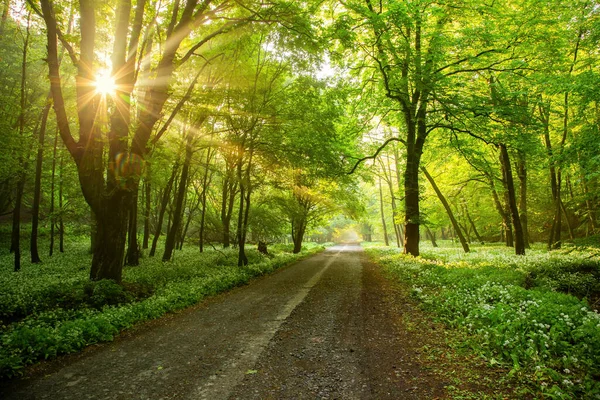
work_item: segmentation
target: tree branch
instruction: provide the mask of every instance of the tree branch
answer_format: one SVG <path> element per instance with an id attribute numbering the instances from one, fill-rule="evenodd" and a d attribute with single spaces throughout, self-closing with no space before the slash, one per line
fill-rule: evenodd
<path id="1" fill-rule="evenodd" d="M 355 172 L 355 171 L 361 163 L 367 160 L 371 159 L 375 159 L 384 148 L 390 143 L 394 141 L 400 142 L 405 145 L 406 145 L 406 141 L 404 139 L 393 137 L 394 138 L 390 138 L 383 143 L 376 151 L 373 155 L 364 157 L 358 160 L 353 167 L 347 174 L 349 175 Z"/>

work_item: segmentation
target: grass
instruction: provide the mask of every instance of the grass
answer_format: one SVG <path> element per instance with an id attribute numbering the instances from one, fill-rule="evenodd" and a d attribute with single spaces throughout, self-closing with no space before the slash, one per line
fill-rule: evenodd
<path id="1" fill-rule="evenodd" d="M 415 258 L 400 254 L 396 248 L 371 247 L 366 250 L 396 278 L 410 285 L 412 296 L 419 301 L 422 307 L 448 326 L 460 331 L 466 344 L 489 364 L 508 367 L 510 377 L 526 383 L 527 393 L 520 393 L 525 397 L 552 399 L 600 399 L 600 316 L 594 309 L 598 304 L 600 260 L 597 249 L 571 246 L 559 251 L 547 252 L 540 246 L 530 250 L 525 257 L 514 256 L 511 249 L 500 246 L 475 246 L 468 255 L 447 243 L 440 248 L 424 246 L 421 257 Z"/>
<path id="2" fill-rule="evenodd" d="M 81 238 L 68 243 L 66 253 L 43 258 L 43 264 L 23 263 L 21 272 L 12 273 L 12 256 L 6 252 L 0 253 L 0 374 L 0 378 L 9 378 L 22 374 L 26 366 L 44 359 L 50 359 L 62 354 L 76 352 L 91 344 L 112 340 L 119 332 L 140 322 L 150 320 L 197 303 L 206 297 L 245 283 L 254 277 L 269 273 L 285 265 L 322 250 L 325 246 L 308 243 L 301 254 L 292 254 L 287 245 L 270 246 L 270 256 L 265 256 L 253 249 L 246 249 L 250 264 L 246 267 L 237 267 L 237 251 L 233 249 L 198 252 L 197 248 L 189 246 L 175 253 L 172 262 L 163 263 L 159 257 L 142 258 L 140 266 L 123 268 L 123 286 L 110 281 L 89 282 L 90 259 L 88 238 Z"/>

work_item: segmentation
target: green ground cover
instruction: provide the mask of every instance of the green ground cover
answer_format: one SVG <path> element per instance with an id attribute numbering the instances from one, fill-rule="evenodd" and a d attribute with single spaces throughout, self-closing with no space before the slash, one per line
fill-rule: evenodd
<path id="1" fill-rule="evenodd" d="M 412 294 L 426 310 L 432 312 L 440 321 L 460 331 L 465 343 L 492 365 L 503 365 L 510 369 L 509 375 L 523 383 L 527 391 L 522 396 L 549 399 L 600 399 L 600 316 L 597 312 L 600 287 L 600 259 L 598 249 L 571 246 L 559 251 L 548 252 L 539 247 L 529 251 L 527 256 L 514 256 L 511 249 L 500 246 L 474 246 L 473 251 L 467 255 L 455 247 L 434 248 L 425 246 L 420 257 L 414 258 L 400 254 L 398 249 L 382 247 L 368 247 L 366 252 L 395 277 L 410 285 Z"/>
<path id="2" fill-rule="evenodd" d="M 139 267 L 125 267 L 122 286 L 110 281 L 90 282 L 88 278 L 90 261 L 89 240 L 70 242 L 68 252 L 45 258 L 43 264 L 24 263 L 21 272 L 12 272 L 12 256 L 6 252 L 0 255 L 0 378 L 9 378 L 22 373 L 25 366 L 63 354 L 75 352 L 91 344 L 110 340 L 121 331 L 143 321 L 150 320 L 197 303 L 204 298 L 245 283 L 254 277 L 268 273 L 308 255 L 321 251 L 326 246 L 307 244 L 301 254 L 291 254 L 291 246 L 277 245 L 269 247 L 270 256 L 265 256 L 253 249 L 247 249 L 250 264 L 246 267 L 237 267 L 237 253 L 235 249 L 223 250 L 210 250 L 201 254 L 195 247 L 188 247 L 176 253 L 173 261 L 164 264 L 159 257 L 143 258 Z"/>

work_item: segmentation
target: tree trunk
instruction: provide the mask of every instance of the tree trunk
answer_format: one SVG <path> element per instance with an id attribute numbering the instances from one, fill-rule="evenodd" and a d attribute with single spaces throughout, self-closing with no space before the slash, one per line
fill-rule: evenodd
<path id="1" fill-rule="evenodd" d="M 59 168 L 59 192 L 58 196 L 59 204 L 59 232 L 59 252 L 64 254 L 64 235 L 65 231 L 64 224 L 63 199 L 64 177 L 64 155 L 61 151 L 60 157 Z"/>
<path id="2" fill-rule="evenodd" d="M 426 116 L 426 112 L 427 103 L 426 99 L 422 99 L 419 109 L 414 117 L 411 114 L 411 110 L 405 110 L 405 120 L 407 127 L 406 154 L 406 167 L 404 173 L 405 213 L 405 224 L 404 253 L 414 256 L 419 256 L 419 248 L 420 234 L 419 230 L 420 220 L 419 187 L 419 172 L 421 156 L 427 135 Z"/>
<path id="3" fill-rule="evenodd" d="M 128 201 L 127 196 L 116 196 L 106 199 L 102 207 L 95 211 L 97 242 L 93 250 L 92 265 L 90 276 L 90 280 L 111 279 L 120 284 L 122 277 L 122 269 L 125 252 L 125 247 L 128 224 Z"/>
<path id="4" fill-rule="evenodd" d="M 235 203 L 235 199 L 238 188 L 238 182 L 234 177 L 233 166 L 228 162 L 223 183 L 221 213 L 221 221 L 223 229 L 223 248 L 227 248 L 230 247 L 231 241 L 231 219 L 233 215 L 233 210 Z"/>
<path id="5" fill-rule="evenodd" d="M 465 204 L 464 208 L 466 216 L 476 237 L 480 244 L 484 245 L 484 242 L 482 238 L 478 232 L 475 224 L 468 211 L 468 208 Z"/>
<path id="6" fill-rule="evenodd" d="M 392 181 L 393 181 L 392 173 L 388 162 L 387 167 L 387 173 L 385 172 L 386 168 L 382 161 L 382 172 L 384 173 L 386 182 L 387 183 L 391 198 L 392 214 L 392 219 L 396 241 L 397 247 L 400 248 L 403 240 L 400 226 L 396 221 L 397 209 L 397 205 L 395 200 L 395 196 L 394 189 Z"/>
<path id="7" fill-rule="evenodd" d="M 506 145 L 500 143 L 500 157 L 503 173 L 503 177 L 506 183 L 508 202 L 515 235 L 515 251 L 516 255 L 525 255 L 525 248 L 522 225 L 519 216 L 516 200 L 511 164 Z"/>
<path id="8" fill-rule="evenodd" d="M 50 208 L 49 213 L 51 217 L 50 236 L 49 256 L 53 256 L 54 247 L 56 218 L 55 213 L 55 188 L 56 166 L 56 162 L 58 142 L 58 132 L 57 132 L 54 140 L 53 151 L 52 167 L 51 172 L 51 179 L 50 202 Z"/>
<path id="9" fill-rule="evenodd" d="M 498 194 L 495 188 L 494 182 L 492 176 L 488 175 L 488 178 L 494 202 L 495 207 L 497 211 L 500 215 L 502 220 L 502 235 L 505 241 L 507 247 L 512 247 L 513 245 L 512 225 L 509 217 L 505 211 Z"/>
<path id="10" fill-rule="evenodd" d="M 13 220 L 11 242 L 11 249 L 14 254 L 14 271 L 16 272 L 21 269 L 21 261 L 20 238 L 20 219 L 22 200 L 24 188 L 25 180 L 24 178 L 20 178 L 17 184 L 15 200 L 15 206 L 13 212 Z"/>
<path id="11" fill-rule="evenodd" d="M 204 237 L 205 223 L 206 211 L 207 197 L 208 189 L 212 181 L 212 177 L 213 175 L 212 170 L 209 174 L 209 169 L 210 161 L 213 155 L 210 148 L 207 150 L 207 154 L 205 166 L 205 171 L 203 179 L 203 186 L 202 190 L 200 194 L 201 206 L 202 206 L 200 226 L 199 233 L 199 251 L 203 253 L 204 245 Z"/>
<path id="12" fill-rule="evenodd" d="M 138 266 L 140 257 L 140 247 L 137 238 L 137 228 L 138 206 L 138 184 L 137 182 L 132 190 L 131 199 L 131 203 L 129 207 L 129 214 L 127 242 L 126 265 L 133 266 Z"/>
<path id="13" fill-rule="evenodd" d="M 244 176 L 242 174 L 244 153 L 242 152 L 239 156 L 237 168 L 237 173 L 240 190 L 240 205 L 238 217 L 238 230 L 237 234 L 238 240 L 238 266 L 244 266 L 248 265 L 248 259 L 245 252 L 245 247 L 250 206 L 250 201 L 252 189 L 250 178 L 251 174 L 253 154 L 253 149 L 250 147 L 247 167 Z"/>
<path id="14" fill-rule="evenodd" d="M 565 219 L 565 221 L 567 224 L 570 239 L 572 240 L 574 239 L 574 235 L 573 228 L 570 221 L 566 208 L 563 201 L 561 199 L 560 203 L 562 211 L 564 215 Z"/>
<path id="15" fill-rule="evenodd" d="M 197 194 L 198 198 L 197 196 L 196 202 L 193 207 L 190 208 L 189 211 L 186 221 L 183 227 L 181 235 L 179 239 L 179 245 L 177 249 L 182 250 L 189 227 L 190 224 L 195 213 L 198 209 L 201 203 L 201 199 L 199 194 Z"/>
<path id="16" fill-rule="evenodd" d="M 146 176 L 144 182 L 144 201 L 145 205 L 144 212 L 144 225 L 143 240 L 142 249 L 148 249 L 149 244 L 150 228 L 151 202 L 151 191 L 150 168 L 150 163 L 147 163 Z"/>
<path id="17" fill-rule="evenodd" d="M 171 259 L 180 225 L 182 217 L 182 208 L 187 189 L 188 177 L 192 156 L 192 142 L 193 136 L 191 132 L 187 134 L 185 158 L 179 183 L 178 192 L 173 213 L 172 224 L 167 234 L 164 253 L 162 259 L 164 261 L 168 261 Z"/>
<path id="18" fill-rule="evenodd" d="M 445 198 L 436 184 L 433 178 L 429 173 L 423 165 L 421 169 L 430 183 L 435 192 L 446 211 L 454 229 L 459 239 L 464 251 L 467 253 L 470 251 L 469 246 L 449 204 Z"/>
<path id="19" fill-rule="evenodd" d="M 175 179 L 177 174 L 178 169 L 178 165 L 176 162 L 172 168 L 172 173 L 163 192 L 162 200 L 160 206 L 156 227 L 149 256 L 152 257 L 155 255 L 158 240 L 160 236 L 165 213 L 169 202 L 170 196 Z"/>
<path id="20" fill-rule="evenodd" d="M 380 206 L 380 210 L 382 222 L 384 240 L 385 246 L 389 246 L 389 244 L 387 228 L 384 211 L 383 194 L 381 179 L 381 177 L 379 177 L 379 190 Z"/>
<path id="21" fill-rule="evenodd" d="M 44 143 L 48 117 L 51 106 L 51 95 L 49 95 L 47 99 L 47 103 L 42 111 L 41 123 L 38 135 L 38 148 L 36 160 L 36 170 L 33 202 L 32 209 L 32 224 L 30 242 L 30 247 L 31 263 L 40 263 L 41 261 L 38 250 L 38 236 L 39 214 L 41 195 L 41 182 L 42 170 Z"/>
<path id="22" fill-rule="evenodd" d="M 426 232 L 430 239 L 433 247 L 435 248 L 439 246 L 438 245 L 435 238 L 435 234 L 431 231 L 429 227 L 425 225 Z"/>
<path id="23" fill-rule="evenodd" d="M 519 152 L 518 156 L 517 165 L 518 176 L 520 184 L 519 209 L 519 214 L 523 231 L 523 237 L 525 248 L 528 249 L 530 248 L 528 229 L 527 195 L 527 172 L 526 159 L 523 153 Z"/>
<path id="24" fill-rule="evenodd" d="M 22 201 L 26 176 L 26 172 L 28 168 L 26 158 L 28 157 L 28 153 L 25 157 L 21 157 L 21 164 L 23 169 L 18 175 L 18 180 L 16 189 L 15 204 L 13 212 L 13 219 L 11 243 L 11 249 L 14 253 L 14 272 L 20 271 L 21 265 L 20 234 L 20 224 Z M 27 16 L 27 21 L 26 34 L 22 52 L 21 78 L 20 97 L 19 130 L 19 136 L 23 141 L 24 137 L 25 119 L 26 97 L 26 78 L 27 66 L 28 46 L 30 35 L 30 19 L 31 13 L 29 12 Z"/>
<path id="25" fill-rule="evenodd" d="M 303 239 L 305 233 L 306 227 L 306 217 L 305 217 L 295 221 L 292 225 L 292 238 L 294 246 L 293 249 L 293 254 L 297 254 L 301 252 Z"/>

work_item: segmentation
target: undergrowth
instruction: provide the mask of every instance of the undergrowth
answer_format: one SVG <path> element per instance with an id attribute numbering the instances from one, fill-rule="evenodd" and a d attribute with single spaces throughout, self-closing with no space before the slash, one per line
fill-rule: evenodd
<path id="1" fill-rule="evenodd" d="M 512 249 L 494 246 L 474 248 L 468 255 L 451 248 L 426 248 L 418 258 L 401 255 L 397 249 L 372 247 L 367 249 L 368 253 L 395 276 L 411 286 L 411 294 L 420 301 L 423 307 L 449 326 L 463 331 L 466 343 L 492 365 L 500 364 L 509 368 L 511 377 L 526 383 L 527 392 L 522 395 L 543 399 L 600 399 L 600 316 L 595 310 L 599 285 L 600 260 L 596 249 L 568 248 L 559 251 L 547 252 L 540 249 L 528 251 L 528 255 L 518 257 L 510 253 Z"/>
<path id="2" fill-rule="evenodd" d="M 252 249 L 246 249 L 250 264 L 245 267 L 237 267 L 237 251 L 233 249 L 208 251 L 202 254 L 192 247 L 175 253 L 173 262 L 164 263 L 157 257 L 141 259 L 141 266 L 124 268 L 122 286 L 108 280 L 92 282 L 88 278 L 90 261 L 86 242 L 72 243 L 69 252 L 45 258 L 43 264 L 36 265 L 25 263 L 19 273 L 12 273 L 10 255 L 0 255 L 0 367 L 0 378 L 8 378 L 21 374 L 25 366 L 63 354 L 75 352 L 91 344 L 111 340 L 121 331 L 143 321 L 150 320 L 197 303 L 204 298 L 245 283 L 253 277 L 265 274 L 308 255 L 318 252 L 325 247 L 309 244 L 301 254 L 292 254 L 272 246 L 268 257 Z"/>

